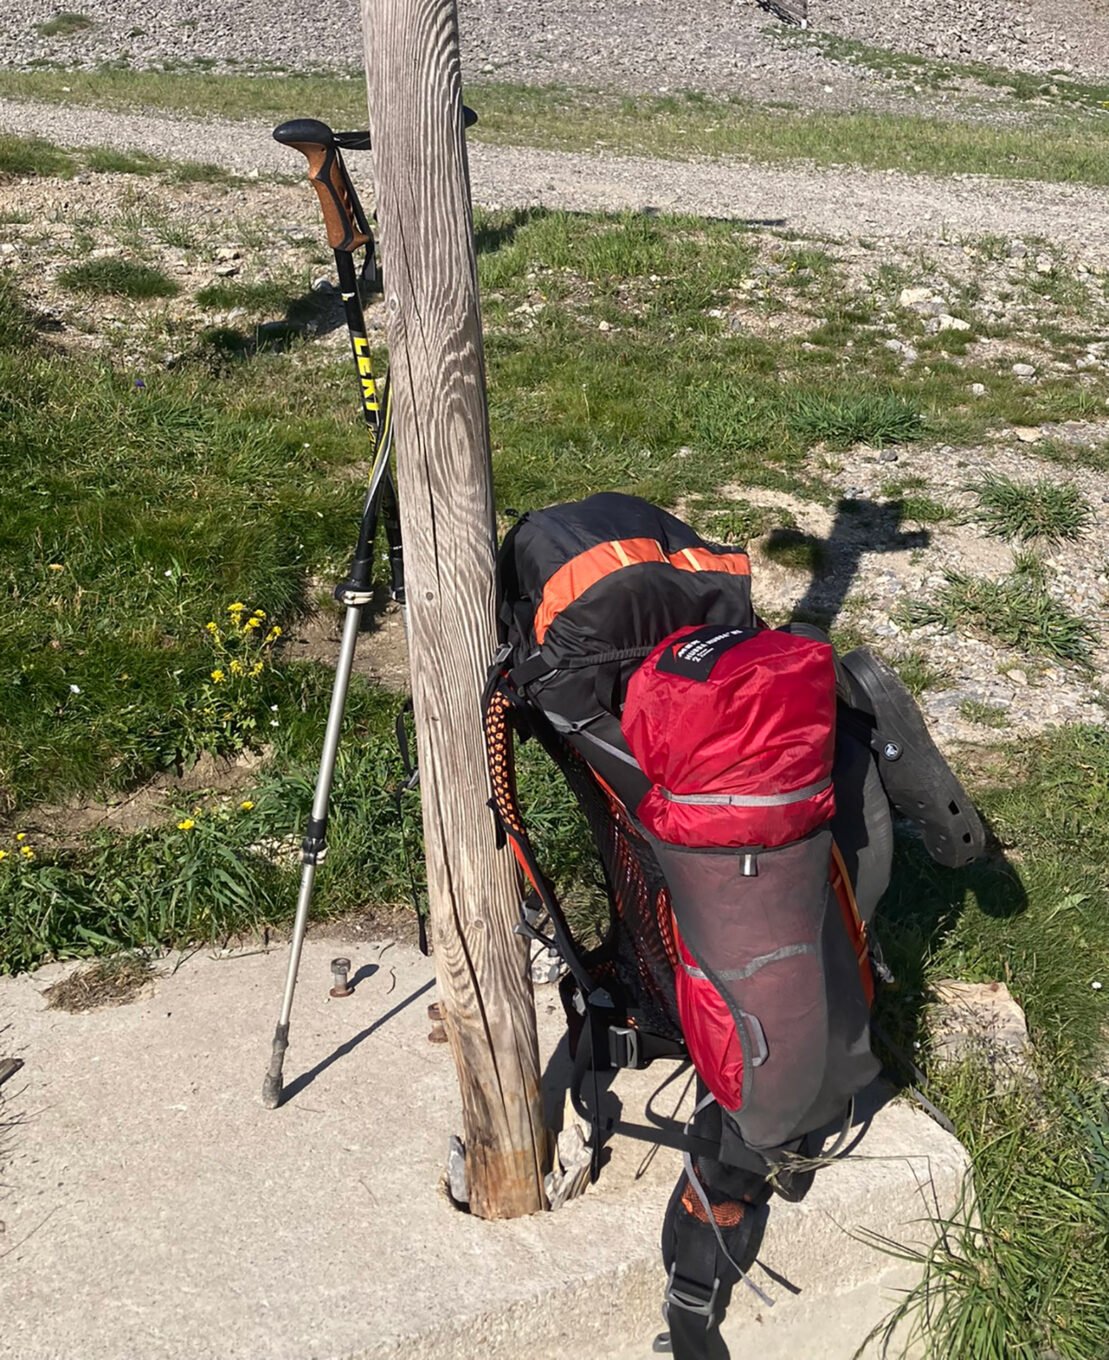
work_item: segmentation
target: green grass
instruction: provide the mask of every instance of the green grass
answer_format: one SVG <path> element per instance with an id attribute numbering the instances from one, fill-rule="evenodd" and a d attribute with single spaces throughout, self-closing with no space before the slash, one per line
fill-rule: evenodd
<path id="1" fill-rule="evenodd" d="M 85 166 L 95 173 L 115 173 L 141 175 L 151 175 L 168 168 L 169 163 L 141 152 L 124 150 L 108 147 L 94 147 L 83 153 Z"/>
<path id="2" fill-rule="evenodd" d="M 915 843 L 898 846 L 893 885 L 879 912 L 880 938 L 899 985 L 882 998 L 882 1023 L 903 1048 L 922 1040 L 930 1094 L 953 1120 L 975 1166 L 976 1218 L 957 1213 L 928 1261 L 924 1284 L 905 1301 L 918 1323 L 930 1318 L 930 1354 L 988 1360 L 1040 1360 L 1049 1353 L 1070 1360 L 1101 1360 L 1109 1330 L 1109 1299 L 1104 1290 L 1104 1262 L 1109 1256 L 1109 1117 L 1104 1090 L 1091 1079 L 1106 1057 L 1106 1002 L 1093 981 L 1109 985 L 1109 735 L 1101 728 L 1069 727 L 996 751 L 976 791 L 999 841 L 1012 850 L 1009 864 L 997 858 L 958 873 L 939 873 Z M 920 1004 L 932 979 L 1005 980 L 1027 1015 L 1040 1090 L 998 1097 L 988 1076 L 971 1066 L 944 1072 L 930 1064 Z"/>
<path id="3" fill-rule="evenodd" d="M 951 632 L 966 628 L 1023 651 L 1088 667 L 1096 637 L 1088 623 L 1065 607 L 1047 591 L 1043 566 L 1033 558 L 1018 559 L 1012 574 L 998 581 L 952 570 L 946 571 L 944 582 L 931 599 L 909 602 L 898 608 L 896 617 L 906 626 L 915 628 L 938 623 Z"/>
<path id="4" fill-rule="evenodd" d="M 0 178 L 41 176 L 70 177 L 74 171 L 74 159 L 69 153 L 42 138 L 29 138 L 0 133 Z"/>
<path id="5" fill-rule="evenodd" d="M 482 83 L 468 87 L 467 97 L 482 119 L 469 135 L 484 142 L 581 150 L 598 149 L 676 159 L 746 157 L 765 162 L 804 160 L 823 165 L 847 164 L 937 174 L 968 173 L 1063 182 L 1109 183 L 1099 124 L 1085 117 L 1046 114 L 1035 124 L 1004 126 L 889 113 L 804 112 L 697 95 L 627 96 L 561 88 Z M 321 117 L 333 124 L 363 124 L 367 115 L 362 78 L 294 74 L 237 76 L 192 71 L 167 73 L 106 68 L 90 72 L 0 72 L 0 95 L 120 108 L 149 108 L 275 124 L 299 112 Z"/>
<path id="6" fill-rule="evenodd" d="M 162 332 L 128 343 L 119 361 L 53 349 L 7 282 L 0 294 L 0 636 L 0 970 L 17 970 L 51 958 L 219 939 L 291 917 L 296 894 L 294 849 L 310 800 L 332 676 L 228 625 L 259 608 L 288 631 L 320 587 L 343 571 L 357 516 L 364 445 L 343 347 L 294 343 L 285 353 L 261 353 L 243 332 L 225 332 L 226 349 L 179 335 L 180 361 L 164 368 Z M 758 258 L 758 237 L 734 225 L 679 218 L 495 212 L 478 217 L 498 504 L 523 509 L 612 487 L 683 507 L 719 539 L 797 531 L 788 513 L 746 502 L 742 487 L 770 487 L 827 504 L 833 493 L 814 468 L 813 448 L 928 438 L 980 440 L 988 429 L 1098 411 L 1103 393 L 1082 394 L 1065 375 L 1026 389 L 1005 374 L 991 375 L 988 397 L 966 403 L 973 368 L 904 372 L 879 345 L 864 345 L 867 309 L 846 296 L 835 313 L 824 305 L 842 285 L 812 258 L 812 302 L 831 321 L 818 348 L 736 333 L 709 312 L 728 307 Z M 931 1266 L 935 1353 L 979 1360 L 1101 1360 L 1091 1339 L 1109 1334 L 1103 1267 L 1106 1248 L 1096 1109 L 1087 1086 L 1104 1048 L 1105 996 L 1090 984 L 1109 975 L 1109 735 L 1066 727 L 1048 737 L 986 752 L 965 777 L 1011 856 L 955 873 L 936 869 L 910 835 L 899 837 L 895 880 L 879 915 L 881 940 L 900 982 L 882 999 L 884 1027 L 929 1062 L 919 1000 L 937 977 L 1005 978 L 1028 1013 L 1045 1093 L 1033 1112 L 995 1099 L 980 1074 L 933 1075 L 931 1087 L 976 1159 L 982 1228 L 956 1251 Z M 401 775 L 392 732 L 398 699 L 356 681 L 340 758 L 318 914 L 406 901 L 405 840 L 419 856 L 417 799 L 395 805 Z M 249 749 L 270 753 L 254 788 L 231 796 L 192 794 L 165 822 L 135 835 L 100 834 L 66 850 L 14 829 L 47 803 L 130 788 L 201 753 Z M 1043 567 L 1029 557 L 1001 584 L 956 576 L 940 591 L 947 626 L 998 629 L 1015 644 L 1081 660 L 1091 635 L 1047 596 Z M 584 930 L 595 929 L 601 898 L 580 817 L 532 744 L 521 756 L 521 792 L 543 856 Z M 922 647 L 899 664 L 916 693 L 947 683 Z M 925 491 L 921 481 L 905 475 L 882 490 L 907 501 Z M 235 280 L 206 296 L 213 307 L 244 302 Z M 817 571 L 821 557 L 802 540 L 799 565 Z"/>
<path id="7" fill-rule="evenodd" d="M 968 81 L 984 87 L 1006 92 L 1019 102 L 1037 101 L 1101 111 L 1109 101 L 1109 84 L 1075 79 L 1071 73 L 1057 71 L 1046 76 L 1036 72 L 1017 71 L 987 63 L 957 61 L 925 57 L 919 54 L 887 49 L 813 30 L 770 29 L 776 40 L 783 44 L 811 47 L 832 59 L 851 63 L 930 90 L 953 89 Z"/>
<path id="8" fill-rule="evenodd" d="M 300 299 L 304 290 L 297 291 L 286 281 L 273 280 L 269 281 L 246 282 L 228 279 L 215 282 L 200 289 L 195 295 L 196 301 L 203 308 L 216 310 L 242 307 L 250 311 L 273 313 L 285 312 Z"/>
<path id="9" fill-rule="evenodd" d="M 940 690 L 950 686 L 950 676 L 940 668 L 933 665 L 925 653 L 919 650 L 912 650 L 900 659 L 895 666 L 898 676 L 914 696 L 918 698 L 929 690 Z"/>
<path id="10" fill-rule="evenodd" d="M 180 292 L 179 285 L 160 269 L 122 258 L 107 256 L 69 266 L 60 272 L 58 280 L 61 285 L 74 291 L 135 299 L 169 298 Z"/>
<path id="11" fill-rule="evenodd" d="M 52 18 L 36 26 L 36 30 L 40 35 L 48 37 L 61 36 L 70 36 L 87 30 L 94 27 L 94 21 L 88 16 L 80 12 L 66 11 L 61 11 Z"/>
<path id="12" fill-rule="evenodd" d="M 970 723 L 991 728 L 1002 728 L 1007 724 L 1008 718 L 1006 709 L 1002 706 L 975 699 L 966 699 L 959 706 L 960 716 Z"/>
<path id="13" fill-rule="evenodd" d="M 1048 543 L 1077 539 L 1093 519 L 1092 509 L 1077 488 L 1045 478 L 1029 484 L 1017 483 L 1006 477 L 993 475 L 974 488 L 978 496 L 980 509 L 979 517 L 989 531 L 997 536 L 1025 541 L 1038 540 Z"/>

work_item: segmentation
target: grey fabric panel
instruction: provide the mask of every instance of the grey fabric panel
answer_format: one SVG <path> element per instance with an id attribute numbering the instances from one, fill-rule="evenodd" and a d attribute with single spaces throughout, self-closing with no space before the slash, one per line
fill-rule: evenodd
<path id="1" fill-rule="evenodd" d="M 728 1003 L 745 1054 L 741 1109 L 731 1113 L 749 1147 L 774 1148 L 841 1115 L 849 1097 L 870 1082 L 878 1067 L 869 1050 L 869 1015 L 851 943 L 844 929 L 840 909 L 828 883 L 831 831 L 826 829 L 802 841 L 757 855 L 758 874 L 752 877 L 742 874 L 742 855 L 736 852 L 693 850 L 654 841 L 653 846 L 670 887 L 677 926 L 697 965 Z M 745 1017 L 756 1017 L 766 1041 L 767 1060 L 756 1065 L 755 1028 Z"/>

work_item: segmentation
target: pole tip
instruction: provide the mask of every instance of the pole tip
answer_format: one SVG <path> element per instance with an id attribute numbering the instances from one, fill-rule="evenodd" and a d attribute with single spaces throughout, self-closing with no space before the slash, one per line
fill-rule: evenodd
<path id="1" fill-rule="evenodd" d="M 271 1073 L 266 1076 L 263 1086 L 262 1095 L 262 1103 L 266 1109 L 275 1109 L 280 1105 L 283 1089 L 283 1082 L 280 1074 L 276 1075 Z"/>

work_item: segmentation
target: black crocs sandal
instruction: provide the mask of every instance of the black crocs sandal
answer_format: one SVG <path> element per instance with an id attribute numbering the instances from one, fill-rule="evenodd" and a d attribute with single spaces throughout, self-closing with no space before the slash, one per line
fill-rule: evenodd
<path id="1" fill-rule="evenodd" d="M 852 684 L 856 708 L 873 719 L 872 746 L 876 753 L 880 777 L 891 804 L 902 816 L 920 826 L 926 848 L 935 862 L 950 868 L 961 868 L 984 854 L 987 833 L 974 805 L 930 736 L 921 713 L 913 697 L 893 671 L 866 647 L 860 647 L 841 657 Z"/>

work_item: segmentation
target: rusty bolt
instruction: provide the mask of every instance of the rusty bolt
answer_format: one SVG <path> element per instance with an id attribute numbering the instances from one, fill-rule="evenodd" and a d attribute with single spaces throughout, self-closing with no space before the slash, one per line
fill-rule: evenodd
<path id="1" fill-rule="evenodd" d="M 348 982 L 348 977 L 351 965 L 350 959 L 339 957 L 331 960 L 331 969 L 333 985 L 329 994 L 332 998 L 345 998 L 353 994 L 353 989 Z"/>

